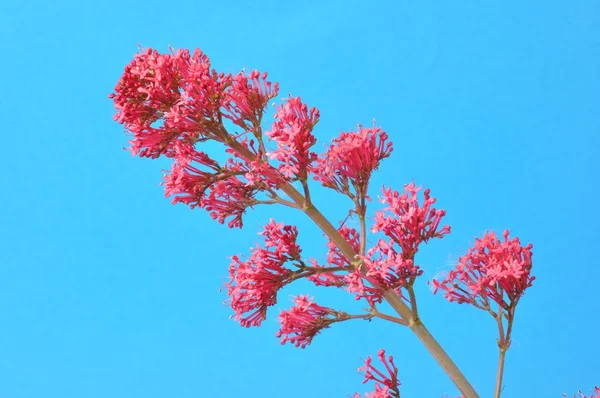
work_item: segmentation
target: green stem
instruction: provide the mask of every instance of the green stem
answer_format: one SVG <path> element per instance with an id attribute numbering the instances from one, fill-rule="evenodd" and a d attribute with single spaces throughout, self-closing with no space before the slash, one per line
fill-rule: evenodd
<path id="1" fill-rule="evenodd" d="M 407 286 L 406 289 L 408 291 L 410 300 L 413 319 L 417 320 L 419 319 L 418 308 L 416 298 L 416 296 L 413 288 L 412 283 L 414 283 L 414 279 L 413 279 L 410 285 Z"/>
<path id="2" fill-rule="evenodd" d="M 505 364 L 505 359 L 506 353 L 511 343 L 511 335 L 514 318 L 514 312 L 516 303 L 511 303 L 508 307 L 507 313 L 505 315 L 503 305 L 498 304 L 498 311 L 496 317 L 499 333 L 498 343 L 499 351 L 499 355 L 495 389 L 494 398 L 500 398 L 502 390 L 503 372 Z M 503 316 L 507 317 L 507 323 L 506 332 L 504 329 Z M 504 297 L 504 292 L 502 288 L 498 287 L 499 290 Z"/>
<path id="3" fill-rule="evenodd" d="M 505 361 L 506 349 L 501 347 L 499 349 L 499 356 L 497 373 L 496 380 L 496 384 L 495 389 L 494 398 L 500 398 L 502 389 L 502 384 L 504 364 Z"/>
<path id="4" fill-rule="evenodd" d="M 405 320 L 385 314 L 379 312 L 376 308 L 372 308 L 370 312 L 374 317 L 376 317 L 395 323 L 397 323 L 404 326 L 408 326 L 407 322 Z"/>

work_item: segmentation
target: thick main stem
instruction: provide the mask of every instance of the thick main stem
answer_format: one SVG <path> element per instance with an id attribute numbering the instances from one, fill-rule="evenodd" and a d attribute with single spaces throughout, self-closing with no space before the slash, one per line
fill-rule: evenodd
<path id="1" fill-rule="evenodd" d="M 413 320 L 412 311 L 402 300 L 399 296 L 392 291 L 388 291 L 383 295 L 386 300 L 402 318 L 409 323 L 409 328 L 413 331 L 457 387 L 465 398 L 478 398 L 479 396 L 460 370 L 431 334 L 420 320 Z M 351 245 L 341 236 L 337 230 L 313 205 L 303 210 L 338 247 L 342 252 L 351 262 L 355 259 L 356 253 Z M 302 196 L 289 184 L 281 188 L 292 200 L 296 201 L 296 199 L 302 200 Z"/>
<path id="2" fill-rule="evenodd" d="M 460 370 L 430 333 L 420 320 L 413 319 L 412 311 L 402 300 L 399 296 L 392 291 L 388 291 L 383 295 L 386 300 L 402 318 L 408 322 L 410 328 L 424 345 L 457 387 L 465 398 L 479 398 L 479 396 Z M 304 197 L 290 183 L 282 185 L 281 190 L 287 194 L 292 201 L 310 217 L 332 242 L 334 242 L 339 249 L 350 262 L 354 261 L 357 254 L 354 249 L 343 237 L 333 225 L 312 204 L 306 205 Z M 227 144 L 248 160 L 253 160 L 254 155 L 246 148 L 242 145 L 232 139 Z"/>
<path id="3" fill-rule="evenodd" d="M 500 346 L 499 352 L 499 356 L 497 373 L 495 390 L 494 397 L 495 398 L 500 398 L 502 389 L 502 384 L 504 364 L 505 360 L 506 350 L 501 347 Z"/>
<path id="4" fill-rule="evenodd" d="M 453 382 L 465 398 L 478 398 L 479 396 L 475 390 L 468 381 L 461 371 L 427 329 L 420 319 L 413 321 L 411 309 L 406 305 L 398 295 L 391 291 L 387 291 L 384 296 L 386 300 L 396 311 L 403 319 L 409 320 L 409 327 L 411 330 L 424 345 L 440 366 Z"/>

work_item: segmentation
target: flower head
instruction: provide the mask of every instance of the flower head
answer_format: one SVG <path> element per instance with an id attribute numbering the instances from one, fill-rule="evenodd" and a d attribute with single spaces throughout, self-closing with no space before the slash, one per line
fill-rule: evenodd
<path id="1" fill-rule="evenodd" d="M 242 213 L 258 202 L 256 198 L 257 193 L 279 188 L 287 180 L 279 171 L 268 163 L 262 141 L 261 119 L 268 101 L 277 95 L 278 85 L 266 80 L 267 74 L 254 71 L 248 75 L 241 73 L 234 77 L 216 72 L 211 66 L 209 58 L 197 48 L 192 54 L 187 50 L 172 50 L 164 55 L 151 48 L 140 52 L 126 68 L 110 97 L 116 109 L 115 119 L 133 134 L 130 149 L 134 155 L 155 158 L 163 155 L 175 159 L 172 167 L 164 182 L 166 196 L 173 196 L 173 203 L 183 203 L 208 210 L 212 218 L 231 227 L 242 227 Z M 223 164 L 216 162 L 206 154 L 195 149 L 195 144 L 210 140 L 224 144 L 233 157 Z M 245 129 L 241 135 L 231 136 L 223 124 L 223 115 Z M 248 141 L 246 134 L 251 131 L 255 136 Z"/>
<path id="2" fill-rule="evenodd" d="M 156 158 L 161 155 L 174 156 L 173 145 L 179 140 L 194 142 L 201 137 L 212 136 L 219 133 L 214 128 L 214 122 L 218 117 L 218 111 L 223 90 L 229 84 L 230 76 L 219 74 L 210 68 L 210 62 L 207 56 L 197 49 L 191 55 L 188 50 L 184 50 L 163 54 L 151 49 L 146 49 L 137 54 L 132 62 L 128 65 L 110 97 L 117 111 L 114 118 L 133 134 L 133 138 L 130 142 L 132 154 L 144 157 Z"/>
<path id="3" fill-rule="evenodd" d="M 401 288 L 405 287 L 413 282 L 416 277 L 421 275 L 423 271 L 415 264 L 412 259 L 406 259 L 394 249 L 393 245 L 380 238 L 376 245 L 369 249 L 365 256 L 358 256 L 362 261 L 361 265 L 350 272 L 345 276 L 348 291 L 356 294 L 355 299 L 366 299 L 371 306 L 383 301 L 383 295 L 385 291 L 392 290 L 402 298 Z"/>
<path id="4" fill-rule="evenodd" d="M 382 296 L 385 291 L 392 290 L 402 297 L 401 288 L 405 287 L 413 282 L 416 277 L 420 276 L 423 272 L 418 265 L 415 264 L 413 259 L 405 258 L 402 253 L 398 253 L 392 244 L 380 238 L 376 245 L 369 249 L 366 256 L 362 256 L 364 271 L 364 275 L 371 283 L 375 282 L 379 289 L 375 289 L 365 285 L 362 281 L 357 284 L 349 281 L 350 286 L 349 290 L 357 293 L 357 298 L 365 298 L 371 304 L 382 301 Z M 353 281 L 357 282 L 360 275 L 354 275 Z M 354 273 L 358 273 L 358 268 Z"/>
<path id="5" fill-rule="evenodd" d="M 243 261 L 237 256 L 233 256 L 229 271 L 231 280 L 226 284 L 230 300 L 230 304 L 235 313 L 235 319 L 239 321 L 242 326 L 259 326 L 266 317 L 267 308 L 276 303 L 277 293 L 281 287 L 290 282 L 293 271 L 283 266 L 290 260 L 300 259 L 301 248 L 296 244 L 297 231 L 295 227 L 281 224 L 271 220 L 264 228 L 261 234 L 264 238 L 265 243 L 264 247 L 258 246 L 252 250 L 252 254 L 247 261 Z"/>
<path id="6" fill-rule="evenodd" d="M 379 166 L 381 160 L 389 156 L 393 150 L 391 142 L 386 142 L 388 135 L 379 128 L 364 128 L 360 125 L 357 132 L 342 132 L 339 137 L 334 139 L 332 144 L 324 155 L 319 158 L 314 169 L 315 179 L 320 181 L 323 185 L 342 193 L 354 196 L 366 196 L 370 176 Z M 350 187 L 354 187 L 354 193 L 350 192 Z"/>
<path id="7" fill-rule="evenodd" d="M 435 198 L 430 197 L 429 190 L 425 190 L 423 206 L 419 204 L 417 194 L 420 189 L 412 183 L 405 186 L 406 193 L 401 194 L 388 188 L 384 188 L 382 202 L 389 206 L 384 210 L 376 212 L 372 232 L 381 232 L 387 236 L 388 240 L 381 239 L 363 255 L 358 257 L 363 261 L 361 265 L 345 276 L 349 291 L 356 293 L 356 299 L 364 298 L 372 305 L 382 301 L 382 296 L 385 291 L 392 290 L 402 297 L 401 289 L 413 283 L 415 278 L 420 276 L 423 272 L 414 260 L 420 244 L 434 238 L 441 238 L 450 231 L 450 227 L 446 226 L 438 230 L 441 218 L 445 215 L 445 211 L 432 208 Z"/>
<path id="8" fill-rule="evenodd" d="M 238 170 L 230 165 L 220 166 L 218 162 L 212 159 L 206 153 L 196 151 L 191 145 L 187 145 L 181 142 L 176 142 L 173 146 L 175 160 L 169 173 L 165 175 L 163 184 L 165 188 L 165 197 L 173 196 L 172 204 L 181 203 L 187 204 L 192 208 L 198 207 L 206 209 L 212 218 L 223 224 L 230 217 L 229 228 L 242 227 L 242 216 L 247 208 L 257 203 L 255 196 L 257 192 L 257 187 L 246 183 L 240 179 Z"/>
<path id="9" fill-rule="evenodd" d="M 316 139 L 312 133 L 312 131 L 319 119 L 319 111 L 313 107 L 309 110 L 307 106 L 301 102 L 300 97 L 294 98 L 290 96 L 287 100 L 285 104 L 277 108 L 276 119 L 271 130 L 265 133 L 269 138 L 277 143 L 277 148 L 268 154 L 271 158 L 280 162 L 279 170 L 287 177 L 306 180 L 308 171 L 312 163 L 316 160 L 317 155 L 309 149 L 316 143 Z"/>
<path id="10" fill-rule="evenodd" d="M 329 327 L 333 323 L 344 319 L 340 313 L 329 308 L 318 305 L 306 296 L 297 296 L 294 301 L 294 306 L 286 311 L 282 311 L 279 318 L 280 328 L 276 336 L 281 339 L 281 344 L 290 343 L 298 347 L 304 348 L 311 343 L 313 338 L 322 330 Z"/>
<path id="11" fill-rule="evenodd" d="M 225 110 L 224 116 L 232 121 L 246 131 L 252 131 L 258 134 L 263 115 L 264 111 L 267 107 L 269 101 L 277 96 L 279 88 L 277 82 L 273 83 L 267 80 L 267 72 L 261 73 L 255 70 L 248 74 L 241 72 L 232 78 L 231 84 L 225 91 L 222 101 L 222 105 Z"/>
<path id="12" fill-rule="evenodd" d="M 422 189 L 415 186 L 414 182 L 404 186 L 406 192 L 402 194 L 389 188 L 384 188 L 381 202 L 389 205 L 385 211 L 377 211 L 375 215 L 375 222 L 372 228 L 372 232 L 382 232 L 401 248 L 400 253 L 406 259 L 413 259 L 421 243 L 426 243 L 433 238 L 441 238 L 450 232 L 450 226 L 445 226 L 439 229 L 442 217 L 447 213 L 443 210 L 438 210 L 431 207 L 437 200 L 430 196 L 430 190 L 426 189 L 423 194 L 424 198 L 423 205 L 419 204 L 417 193 Z"/>
<path id="13" fill-rule="evenodd" d="M 433 280 L 434 294 L 440 289 L 445 291 L 444 297 L 451 301 L 455 301 L 459 303 L 467 303 L 486 308 L 488 300 L 493 300 L 503 308 L 507 310 L 516 304 L 527 288 L 531 286 L 535 278 L 531 275 L 532 263 L 532 245 L 522 246 L 518 238 L 509 239 L 509 231 L 507 230 L 503 233 L 504 241 L 499 240 L 493 232 L 488 232 L 480 239 L 476 239 L 475 245 L 463 256 L 459 260 L 455 268 L 441 281 Z"/>
<path id="14" fill-rule="evenodd" d="M 363 384 L 371 381 L 375 381 L 375 392 L 365 394 L 365 398 L 396 398 L 400 396 L 399 391 L 400 382 L 397 377 L 398 370 L 395 366 L 393 358 L 390 354 L 386 359 L 385 352 L 382 348 L 378 353 L 379 361 L 385 366 L 385 371 L 381 371 L 373 366 L 371 356 L 367 357 L 364 366 L 358 369 L 359 372 L 363 372 L 365 377 Z M 354 395 L 357 398 L 361 397 L 358 393 Z"/>

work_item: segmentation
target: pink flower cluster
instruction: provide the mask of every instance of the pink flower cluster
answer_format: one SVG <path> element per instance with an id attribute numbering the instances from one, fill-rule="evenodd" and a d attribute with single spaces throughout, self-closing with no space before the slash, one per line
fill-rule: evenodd
<path id="1" fill-rule="evenodd" d="M 345 314 L 335 311 L 329 308 L 318 305 L 306 296 L 297 296 L 294 301 L 294 306 L 286 311 L 282 311 L 279 316 L 280 328 L 276 335 L 281 340 L 281 344 L 290 343 L 298 347 L 304 348 L 311 343 L 315 335 L 319 333 L 322 329 L 327 328 L 332 323 L 347 319 Z"/>
<path id="2" fill-rule="evenodd" d="M 242 136 L 250 131 L 262 143 L 260 124 L 267 103 L 278 94 L 278 84 L 267 81 L 267 75 L 254 70 L 250 74 L 240 73 L 234 77 L 213 71 L 207 56 L 197 49 L 192 54 L 187 50 L 180 50 L 162 55 L 155 50 L 147 49 L 136 55 L 134 59 L 126 68 L 111 97 L 117 110 L 114 118 L 133 134 L 130 149 L 134 155 L 156 158 L 162 155 L 175 159 L 170 174 L 166 176 L 164 184 L 166 196 L 174 196 L 173 203 L 182 203 L 206 209 L 212 217 L 222 223 L 231 216 L 229 227 L 241 227 L 244 210 L 257 203 L 256 194 L 266 189 L 279 187 L 286 179 L 265 161 L 263 147 L 255 148 L 255 141 L 231 136 L 223 126 L 223 117 L 228 118 L 245 130 Z M 231 147 L 226 150 L 238 160 L 229 159 L 223 166 L 205 154 L 194 149 L 195 144 L 208 140 L 213 140 L 229 145 L 234 142 L 249 152 L 254 158 L 243 157 Z"/>
<path id="3" fill-rule="evenodd" d="M 373 366 L 371 355 L 366 359 L 363 367 L 359 368 L 359 372 L 364 372 L 365 379 L 362 384 L 372 381 L 375 381 L 375 392 L 365 394 L 365 398 L 397 398 L 400 396 L 399 389 L 400 383 L 397 376 L 398 370 L 394 364 L 393 358 L 390 354 L 386 360 L 385 352 L 382 348 L 378 353 L 378 357 L 380 361 L 385 367 L 387 374 L 379 370 Z M 360 394 L 355 393 L 353 398 L 360 398 Z"/>
<path id="4" fill-rule="evenodd" d="M 271 130 L 265 133 L 269 138 L 277 143 L 277 148 L 269 153 L 269 157 L 280 162 L 279 170 L 287 177 L 306 181 L 311 165 L 317 158 L 316 154 L 309 149 L 316 143 L 316 139 L 312 133 L 313 128 L 317 123 L 319 119 L 319 111 L 313 107 L 309 110 L 306 104 L 302 103 L 299 97 L 295 98 L 290 96 L 287 100 L 285 104 L 277 108 L 276 119 Z"/>
<path id="5" fill-rule="evenodd" d="M 278 290 L 291 280 L 293 271 L 283 266 L 288 261 L 300 261 L 301 250 L 296 241 L 298 233 L 296 227 L 281 224 L 271 220 L 264 228 L 262 233 L 265 243 L 264 247 L 257 246 L 247 261 L 243 261 L 237 256 L 233 256 L 231 264 L 229 268 L 230 280 L 226 285 L 230 299 L 230 304 L 235 313 L 235 318 L 243 327 L 259 326 L 266 317 L 267 308 L 275 304 Z"/>
<path id="6" fill-rule="evenodd" d="M 499 240 L 493 232 L 488 232 L 480 239 L 476 239 L 475 245 L 463 256 L 459 260 L 455 268 L 441 281 L 433 280 L 434 294 L 440 289 L 444 291 L 444 297 L 451 301 L 455 301 L 459 303 L 469 303 L 478 307 L 485 308 L 489 300 L 493 300 L 506 310 L 514 307 L 527 288 L 531 286 L 535 278 L 531 275 L 532 263 L 532 245 L 522 246 L 518 238 L 509 239 L 509 231 L 507 230 L 503 233 L 504 241 Z"/>
<path id="7" fill-rule="evenodd" d="M 170 173 L 166 174 L 163 183 L 165 187 L 165 197 L 173 196 L 172 203 L 183 203 L 188 205 L 192 208 L 197 207 L 206 209 L 213 218 L 223 224 L 227 218 L 232 218 L 228 223 L 229 228 L 242 227 L 242 216 L 247 208 L 257 203 L 255 196 L 258 191 L 257 186 L 242 181 L 239 177 L 249 171 L 244 167 L 232 162 L 222 166 L 204 153 L 196 151 L 193 146 L 181 142 L 177 142 L 173 145 L 174 159 Z"/>
<path id="8" fill-rule="evenodd" d="M 156 50 L 148 49 L 136 55 L 133 61 L 126 67 L 123 75 L 110 96 L 113 100 L 117 111 L 115 119 L 134 135 L 131 145 L 131 150 L 134 155 L 155 158 L 161 155 L 173 156 L 173 146 L 176 141 L 194 142 L 200 138 L 216 134 L 211 129 L 211 122 L 217 118 L 226 87 L 231 84 L 231 78 L 212 70 L 208 57 L 197 48 L 192 55 L 188 50 L 179 50 L 170 54 L 160 54 Z"/>
<path id="9" fill-rule="evenodd" d="M 386 142 L 388 135 L 379 128 L 364 128 L 360 125 L 357 132 L 342 132 L 339 137 L 334 139 L 327 152 L 318 159 L 315 169 L 315 179 L 319 180 L 323 185 L 353 198 L 358 197 L 366 197 L 369 180 L 373 171 L 377 170 L 382 159 L 389 157 L 393 149 L 391 142 Z M 354 187 L 354 193 L 350 192 L 350 187 Z"/>
<path id="10" fill-rule="evenodd" d="M 225 110 L 224 116 L 246 131 L 252 131 L 257 138 L 259 138 L 260 131 L 263 114 L 269 100 L 276 97 L 279 91 L 278 84 L 267 81 L 267 72 L 261 73 L 255 70 L 248 75 L 244 73 L 239 73 L 231 79 L 231 84 L 226 91 L 226 95 L 222 101 L 222 105 Z"/>
<path id="11" fill-rule="evenodd" d="M 380 302 L 382 298 L 382 290 L 387 290 L 391 289 L 401 296 L 401 288 L 412 284 L 416 277 L 421 275 L 423 271 L 418 266 L 414 264 L 414 260 L 405 258 L 402 253 L 397 251 L 394 247 L 392 242 L 379 239 L 376 244 L 368 251 L 366 256 L 362 257 L 366 272 L 366 277 L 377 284 L 381 289 L 362 292 L 364 288 L 357 286 L 356 291 L 364 295 L 370 303 Z M 361 270 L 357 269 L 355 273 Z"/>
<path id="12" fill-rule="evenodd" d="M 437 200 L 430 196 L 430 189 L 426 189 L 423 193 L 424 200 L 422 206 L 419 204 L 418 193 L 423 187 L 416 187 L 414 182 L 404 186 L 405 192 L 401 194 L 389 188 L 383 188 L 381 202 L 388 205 L 385 211 L 377 211 L 372 231 L 384 233 L 392 242 L 399 246 L 402 256 L 406 259 L 413 259 L 421 243 L 426 243 L 433 238 L 441 238 L 450 232 L 450 226 L 446 225 L 440 229 L 441 218 L 447 213 L 443 210 L 438 210 L 432 207 Z"/>
<path id="13" fill-rule="evenodd" d="M 401 288 L 412 284 L 416 278 L 424 272 L 415 264 L 414 259 L 420 244 L 434 238 L 441 238 L 450 232 L 450 226 L 440 227 L 440 222 L 446 211 L 432 208 L 436 200 L 430 196 L 429 188 L 425 190 L 423 205 L 419 204 L 417 193 L 421 189 L 412 183 L 405 186 L 406 193 L 401 194 L 388 188 L 383 190 L 382 203 L 389 205 L 385 210 L 376 212 L 372 232 L 376 233 L 380 232 L 387 236 L 387 240 L 379 239 L 376 244 L 367 251 L 366 255 L 360 256 L 363 266 L 356 268 L 347 278 L 349 291 L 357 293 L 357 298 L 365 298 L 371 305 L 382 300 L 383 292 L 391 289 L 401 296 Z M 376 289 L 365 284 L 365 279 L 377 285 Z"/>

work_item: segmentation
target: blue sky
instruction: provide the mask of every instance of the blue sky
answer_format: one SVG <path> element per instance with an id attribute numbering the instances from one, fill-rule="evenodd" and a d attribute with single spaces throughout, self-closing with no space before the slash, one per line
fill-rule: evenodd
<path id="1" fill-rule="evenodd" d="M 383 347 L 396 358 L 404 397 L 436 397 L 457 392 L 409 330 L 375 321 L 339 324 L 324 332 L 305 350 L 280 345 L 275 336 L 277 310 L 290 306 L 292 294 L 311 293 L 322 305 L 357 306 L 348 293 L 315 290 L 304 284 L 286 288 L 264 326 L 247 330 L 232 322 L 219 286 L 226 280 L 229 255 L 246 252 L 269 217 L 298 225 L 306 256 L 323 256 L 324 239 L 302 214 L 262 207 L 247 216 L 245 229 L 232 231 L 212 221 L 205 212 L 171 205 L 159 185 L 166 162 L 136 159 L 122 149 L 128 138 L 112 119 L 112 103 L 107 97 L 140 44 L 166 51 L 168 47 L 203 48 L 218 70 L 259 69 L 281 84 L 281 94 L 298 95 L 321 110 L 321 121 L 315 131 L 321 147 L 338 133 L 376 120 L 392 138 L 396 149 L 373 179 L 373 188 L 386 184 L 399 189 L 412 180 L 431 188 L 452 227 L 452 234 L 422 249 L 418 258 L 425 271 L 418 290 L 423 320 L 484 398 L 492 395 L 496 364 L 495 325 L 487 314 L 431 296 L 424 282 L 449 266 L 486 229 L 511 232 L 534 245 L 534 273 L 538 278 L 517 309 L 513 346 L 508 353 L 504 397 L 552 397 L 600 384 L 598 329 L 598 214 L 600 50 L 600 9 L 593 1 L 419 2 L 284 1 L 77 2 L 3 1 L 0 7 L 1 90 L 0 107 L 5 150 L 0 162 L 4 175 L 0 213 L 0 396 L 9 398 L 300 397 L 341 397 L 366 390 L 356 372 L 363 358 Z M 335 222 L 350 204 L 320 190 L 315 203 Z"/>

